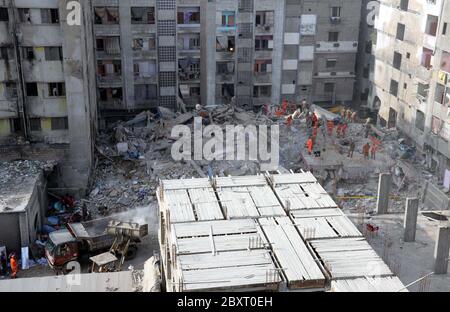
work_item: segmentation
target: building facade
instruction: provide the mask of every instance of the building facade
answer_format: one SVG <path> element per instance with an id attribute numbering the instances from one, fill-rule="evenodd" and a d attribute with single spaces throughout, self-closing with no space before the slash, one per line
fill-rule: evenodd
<path id="1" fill-rule="evenodd" d="M 412 139 L 420 150 L 426 154 L 428 167 L 435 171 L 441 179 L 450 168 L 450 147 L 449 143 L 450 135 L 450 86 L 448 77 L 450 73 L 450 32 L 448 28 L 450 21 L 450 1 L 438 0 L 393 0 L 381 2 L 379 17 L 376 22 L 377 40 L 375 51 L 375 62 L 371 78 L 372 86 L 368 104 L 379 111 L 379 123 L 383 126 L 390 128 L 396 127 Z"/>
<path id="2" fill-rule="evenodd" d="M 95 85 L 94 57 L 92 41 L 84 39 L 90 34 L 91 24 L 90 10 L 80 10 L 79 25 L 69 25 L 66 18 L 73 9 L 67 5 L 70 1 L 60 0 L 45 0 L 41 1 L 23 0 L 0 0 L 0 140 L 2 145 L 17 145 L 17 140 L 52 145 L 65 146 L 67 155 L 60 173 L 67 187 L 82 188 L 87 184 L 93 157 L 94 135 L 96 131 L 96 90 L 90 86 Z M 80 6 L 88 8 L 87 1 L 81 1 Z"/>

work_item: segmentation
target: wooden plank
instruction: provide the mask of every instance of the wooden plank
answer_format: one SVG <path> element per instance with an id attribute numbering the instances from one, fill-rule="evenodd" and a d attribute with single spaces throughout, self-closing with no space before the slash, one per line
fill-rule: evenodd
<path id="1" fill-rule="evenodd" d="M 259 235 L 255 234 L 241 234 L 239 235 L 214 236 L 214 240 L 215 246 L 217 252 L 247 250 L 249 247 L 251 240 L 259 239 Z M 184 254 L 205 253 L 211 253 L 210 237 L 196 237 L 194 238 L 187 238 L 178 240 L 178 247 L 177 254 L 180 255 Z"/>
<path id="2" fill-rule="evenodd" d="M 212 226 L 215 235 L 225 235 L 236 234 L 257 233 L 257 225 L 254 220 L 248 219 L 243 219 L 241 220 L 225 220 L 215 221 L 195 222 L 175 224 L 172 225 L 175 230 L 176 234 L 176 239 L 184 238 L 189 237 L 208 236 L 210 227 Z"/>
<path id="3" fill-rule="evenodd" d="M 258 221 L 269 242 L 275 256 L 279 262 L 282 269 L 287 279 L 291 289 L 301 288 L 303 284 L 309 281 L 316 281 L 321 280 L 324 284 L 325 277 L 303 241 L 288 218 L 267 219 L 263 218 Z"/>
<path id="4" fill-rule="evenodd" d="M 311 244 L 325 264 L 325 266 L 330 273 L 333 279 L 341 279 L 357 277 L 374 276 L 381 276 L 394 275 L 383 261 L 363 238 L 341 238 L 337 239 L 311 240 Z"/>
<path id="5" fill-rule="evenodd" d="M 331 291 L 336 292 L 397 292 L 403 290 L 400 292 L 408 292 L 408 290 L 403 288 L 405 287 L 398 277 L 392 276 L 385 277 L 366 277 L 351 279 L 335 280 L 331 282 Z"/>
<path id="6" fill-rule="evenodd" d="M 215 256 L 208 254 L 203 254 L 183 255 L 178 257 L 182 270 L 186 271 L 189 270 L 197 270 L 218 268 L 250 266 L 266 264 L 272 264 L 272 260 L 267 250 L 259 249 L 252 250 L 225 252 L 220 253 Z"/>
<path id="7" fill-rule="evenodd" d="M 194 207 L 198 220 L 201 221 L 219 220 L 224 219 L 219 203 L 212 188 L 198 188 L 196 189 L 189 189 L 188 192 L 190 200 Z"/>
<path id="8" fill-rule="evenodd" d="M 268 273 L 273 271 L 275 268 L 273 264 L 265 264 L 261 265 L 238 267 L 233 267 L 217 268 L 206 270 L 192 270 L 183 272 L 183 291 L 201 291 L 199 290 L 209 291 L 250 287 L 248 288 L 266 287 Z"/>

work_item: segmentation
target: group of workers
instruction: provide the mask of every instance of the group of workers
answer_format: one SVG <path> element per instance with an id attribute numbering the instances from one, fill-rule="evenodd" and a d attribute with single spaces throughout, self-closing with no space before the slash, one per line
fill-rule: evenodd
<path id="1" fill-rule="evenodd" d="M 17 257 L 15 253 L 13 253 L 9 256 L 10 272 L 8 270 L 8 259 L 5 251 L 1 251 L 3 252 L 0 255 L 0 268 L 1 276 L 6 276 L 10 274 L 10 277 L 14 279 L 18 277 L 17 276 L 19 269 L 19 265 Z"/>

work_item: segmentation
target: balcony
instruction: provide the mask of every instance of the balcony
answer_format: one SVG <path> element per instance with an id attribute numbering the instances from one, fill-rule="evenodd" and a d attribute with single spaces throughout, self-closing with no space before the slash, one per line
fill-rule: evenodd
<path id="1" fill-rule="evenodd" d="M 106 88 L 118 88 L 122 87 L 122 76 L 120 75 L 110 74 L 112 75 L 108 75 L 100 76 L 102 75 L 97 75 L 98 83 L 99 83 L 99 87 Z"/>
<path id="2" fill-rule="evenodd" d="M 94 35 L 97 36 L 120 36 L 120 25 L 118 24 L 102 25 L 104 24 L 95 24 L 94 27 Z"/>
<path id="3" fill-rule="evenodd" d="M 255 35 L 272 35 L 274 30 L 274 25 L 270 24 L 265 24 L 267 25 L 259 25 L 255 27 Z"/>
<path id="4" fill-rule="evenodd" d="M 253 97 L 253 105 L 255 106 L 259 106 L 270 105 L 271 101 L 271 97 L 269 96 L 261 96 L 259 97 Z"/>
<path id="5" fill-rule="evenodd" d="M 191 71 L 187 70 L 184 70 L 180 69 L 179 72 L 179 81 L 186 82 L 188 81 L 193 82 L 199 82 L 200 78 L 200 71 L 198 70 Z"/>
<path id="6" fill-rule="evenodd" d="M 145 108 L 149 108 L 156 107 L 158 104 L 158 99 L 156 98 L 144 99 L 146 98 L 136 98 L 135 96 L 135 108 L 140 108 L 138 109 Z"/>
<path id="7" fill-rule="evenodd" d="M 97 59 L 108 59 L 121 60 L 121 51 L 119 51 L 115 53 L 108 52 L 104 51 L 101 51 L 97 50 L 96 53 Z"/>
<path id="8" fill-rule="evenodd" d="M 235 53 L 233 52 L 221 51 L 217 51 L 216 55 L 217 61 L 223 60 L 224 61 L 230 61 L 234 60 L 235 56 Z"/>
<path id="9" fill-rule="evenodd" d="M 119 99 L 110 99 L 108 100 L 99 100 L 98 102 L 100 110 L 120 110 L 125 109 L 124 105 L 123 100 Z"/>
<path id="10" fill-rule="evenodd" d="M 235 74 L 233 73 L 217 73 L 216 78 L 216 82 L 219 83 L 235 83 Z"/>
<path id="11" fill-rule="evenodd" d="M 17 80 L 17 73 L 15 69 L 15 61 L 13 60 L 0 60 L 0 81 L 8 81 Z"/>
<path id="12" fill-rule="evenodd" d="M 11 44 L 12 44 L 13 41 L 9 31 L 8 24 L 7 22 L 0 22 L 0 45 Z"/>
<path id="13" fill-rule="evenodd" d="M 255 72 L 254 75 L 254 83 L 271 83 L 272 81 L 272 73 L 270 72 Z"/>
<path id="14" fill-rule="evenodd" d="M 17 99 L 14 99 L 10 98 L 12 99 L 0 99 L 0 117 L 5 118 L 12 118 L 17 117 L 18 113 L 17 112 Z"/>

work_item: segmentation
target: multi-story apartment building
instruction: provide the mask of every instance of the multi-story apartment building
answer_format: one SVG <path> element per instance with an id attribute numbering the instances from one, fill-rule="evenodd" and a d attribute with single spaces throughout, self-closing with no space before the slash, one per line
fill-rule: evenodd
<path id="1" fill-rule="evenodd" d="M 83 11 L 82 24 L 71 26 L 65 21 L 71 9 L 66 6 L 68 1 L 52 0 L 35 1 L 31 0 L 0 0 L 0 140 L 2 145 L 13 144 L 13 138 L 19 136 L 32 143 L 39 142 L 64 146 L 67 155 L 60 173 L 69 187 L 82 187 L 86 185 L 93 157 L 93 138 L 96 131 L 96 89 L 91 87 L 95 84 L 95 72 L 93 66 L 93 49 L 92 40 L 84 40 L 90 32 L 91 26 L 89 11 Z"/>
<path id="2" fill-rule="evenodd" d="M 396 127 L 412 139 L 420 150 L 427 154 L 427 165 L 439 174 L 440 179 L 444 176 L 446 170 L 450 170 L 450 83 L 449 79 L 450 69 L 450 2 L 443 0 L 391 0 L 381 2 L 379 17 L 376 22 L 377 38 L 375 53 L 376 58 L 373 73 L 371 73 L 372 88 L 369 103 L 374 108 L 379 110 L 379 123 L 390 128 Z"/>
<path id="3" fill-rule="evenodd" d="M 370 89 L 370 71 L 373 67 L 375 61 L 373 48 L 376 44 L 376 40 L 375 19 L 378 15 L 379 9 L 379 0 L 362 0 L 361 19 L 359 30 L 359 43 L 358 54 L 356 64 L 356 81 L 354 91 L 354 99 L 353 106 L 367 112 L 365 113 L 372 113 L 368 104 L 368 100 Z"/>
<path id="4" fill-rule="evenodd" d="M 304 99 L 326 106 L 343 103 L 351 103 L 355 78 L 355 64 L 358 47 L 358 32 L 362 3 L 358 0 L 335 1 L 291 0 L 125 0 L 41 0 L 0 0 L 0 139 L 5 143 L 18 133 L 28 141 L 66 145 L 73 162 L 78 163 L 83 172 L 89 167 L 85 155 L 92 155 L 93 138 L 99 120 L 99 127 L 104 127 L 108 121 L 124 118 L 137 112 L 162 106 L 177 110 L 182 104 L 189 108 L 198 103 L 208 106 L 225 104 L 235 101 L 236 105 L 251 108 L 266 105 L 279 105 L 284 100 L 300 101 Z M 67 15 L 78 10 L 79 3 L 81 19 L 80 24 L 66 23 Z"/>
<path id="5" fill-rule="evenodd" d="M 202 45 L 201 72 L 202 85 L 205 89 L 201 91 L 203 102 L 220 104 L 235 97 L 237 105 L 245 106 L 278 105 L 284 100 L 297 101 L 304 99 L 323 105 L 329 106 L 339 103 L 351 104 L 355 77 L 355 64 L 358 47 L 358 32 L 361 13 L 361 2 L 352 0 L 342 1 L 320 1 L 298 0 L 273 1 L 267 0 L 255 1 L 251 0 L 204 1 L 204 11 L 207 16 L 202 21 L 205 31 L 201 33 Z M 215 41 L 216 49 L 210 49 Z"/>

